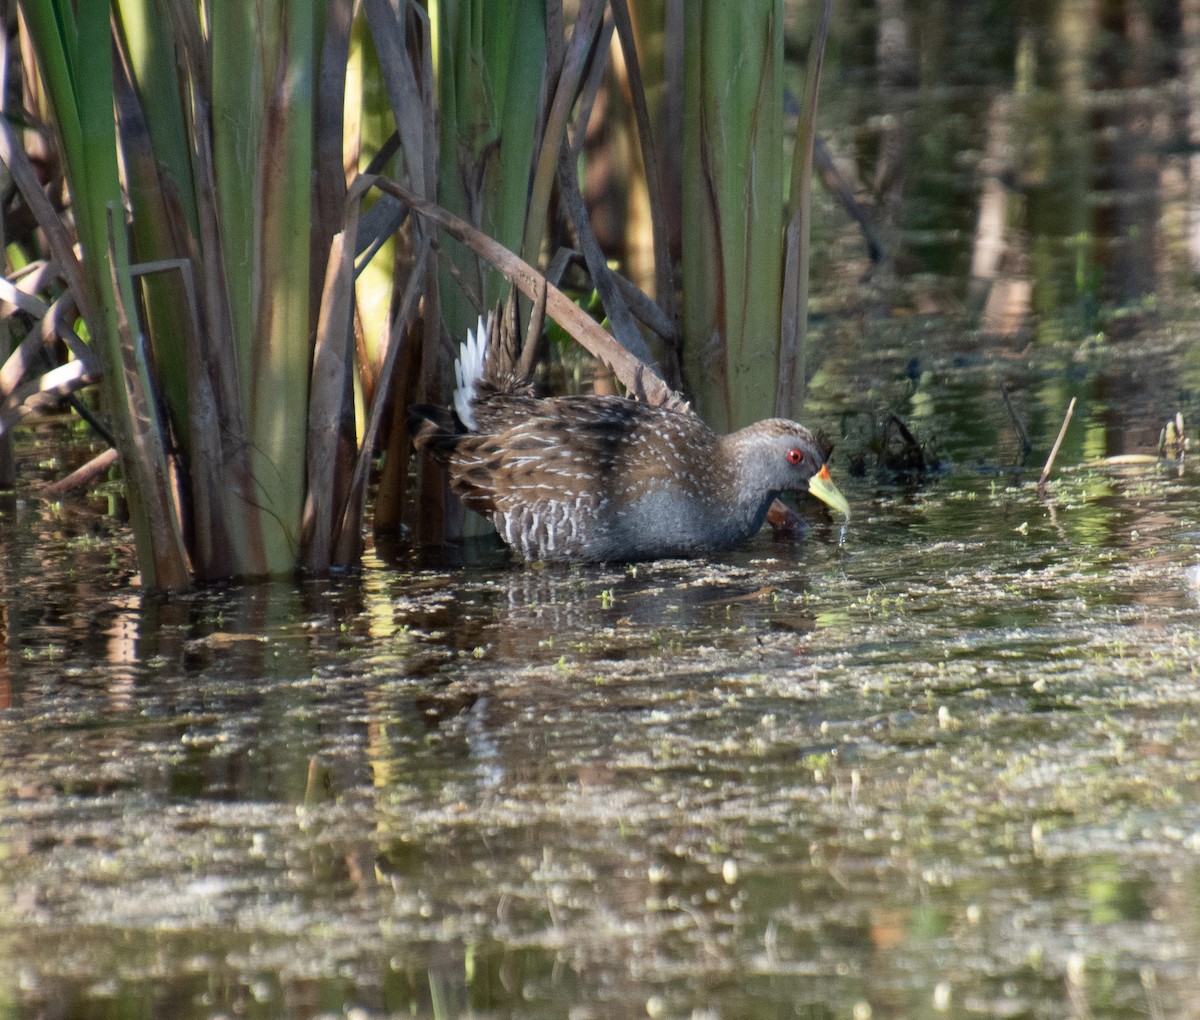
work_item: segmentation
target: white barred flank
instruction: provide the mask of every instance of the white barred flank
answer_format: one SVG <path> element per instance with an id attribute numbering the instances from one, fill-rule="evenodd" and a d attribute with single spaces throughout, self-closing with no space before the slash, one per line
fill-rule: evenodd
<path id="1" fill-rule="evenodd" d="M 503 511 L 497 510 L 491 515 L 493 524 L 503 539 L 526 559 L 537 560 L 569 559 L 579 557 L 583 544 L 594 537 L 597 507 L 594 500 L 581 496 L 573 500 L 553 499 L 528 503 Z"/>

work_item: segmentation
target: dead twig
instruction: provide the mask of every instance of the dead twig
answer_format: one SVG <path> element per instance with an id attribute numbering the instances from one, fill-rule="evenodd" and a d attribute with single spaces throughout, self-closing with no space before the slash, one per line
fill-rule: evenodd
<path id="1" fill-rule="evenodd" d="M 117 461 L 119 455 L 115 448 L 109 448 L 91 459 L 79 468 L 59 480 L 48 485 L 44 491 L 47 496 L 57 496 L 73 489 L 82 487 L 89 484 Z"/>
<path id="2" fill-rule="evenodd" d="M 1062 425 L 1045 464 L 1038 483 L 1039 494 L 1043 493 L 1055 460 L 1074 412 L 1076 404 L 1076 398 L 1072 397 L 1068 407 Z"/>

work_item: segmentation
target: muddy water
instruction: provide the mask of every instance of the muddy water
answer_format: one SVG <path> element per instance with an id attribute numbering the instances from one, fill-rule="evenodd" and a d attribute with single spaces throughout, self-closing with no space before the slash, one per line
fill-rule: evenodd
<path id="1" fill-rule="evenodd" d="M 1044 499 L 1026 467 L 988 367 L 931 354 L 920 395 L 922 436 L 949 435 L 967 417 L 992 439 L 941 453 L 942 470 L 911 486 L 872 466 L 842 482 L 856 510 L 848 528 L 824 519 L 800 542 L 761 535 L 746 549 L 708 561 L 532 570 L 485 548 L 468 568 L 420 569 L 374 552 L 360 578 L 148 598 L 131 585 L 119 525 L 83 510 L 18 497 L 2 509 L 7 644 L 0 732 L 0 1015 L 677 1017 L 1194 1016 L 1200 996 L 1200 592 L 1193 577 L 1200 508 L 1194 466 L 1085 467 L 1086 438 L 1099 430 L 1124 448 L 1157 430 L 1151 413 L 1115 425 L 1099 403 L 1083 409 Z M 1057 429 L 1044 395 L 1055 370 L 1031 360 L 1015 400 L 1042 452 Z"/>
<path id="2" fill-rule="evenodd" d="M 472 550 L 466 567 L 420 567 L 398 550 L 375 548 L 360 576 L 332 581 L 238 587 L 163 599 L 139 591 L 113 490 L 53 503 L 41 491 L 85 453 L 57 420 L 21 437 L 21 489 L 0 499 L 0 1017 L 806 1017 L 1200 1017 L 1200 480 L 1195 465 L 1103 465 L 1106 456 L 1155 453 L 1160 426 L 1177 411 L 1200 423 L 1190 115 L 1192 43 L 1166 8 L 1151 17 L 1070 1 L 1016 14 L 1033 23 L 1001 24 L 995 5 L 861 5 L 839 15 L 827 64 L 824 136 L 844 173 L 868 190 L 889 262 L 872 270 L 858 229 L 828 197 L 817 196 L 810 390 L 804 416 L 840 440 L 833 468 L 856 514 L 847 528 L 821 518 L 803 541 L 758 537 L 748 548 L 704 562 L 546 569 L 515 566 L 494 549 Z M 1036 478 L 1072 396 L 1079 402 L 1047 493 Z M 912 432 L 926 470 L 916 471 L 890 414 Z"/>

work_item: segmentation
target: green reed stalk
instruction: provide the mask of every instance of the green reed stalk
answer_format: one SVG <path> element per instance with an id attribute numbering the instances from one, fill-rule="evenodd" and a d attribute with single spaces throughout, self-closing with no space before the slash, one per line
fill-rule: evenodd
<path id="1" fill-rule="evenodd" d="M 541 93 L 545 62 L 546 8 L 545 0 L 437 0 L 433 17 L 438 48 L 438 70 L 440 150 L 438 193 L 439 202 L 512 250 L 521 251 L 529 207 L 529 190 L 541 109 Z M 489 308 L 506 293 L 505 280 L 452 239 L 445 246 L 458 278 L 449 270 L 443 270 L 440 289 L 444 323 L 452 336 L 461 338 L 474 325 L 480 307 Z"/>
<path id="2" fill-rule="evenodd" d="M 780 332 L 780 353 L 774 414 L 790 418 L 797 418 L 806 382 L 806 346 L 811 218 L 811 191 L 817 103 L 825 46 L 832 14 L 832 0 L 824 0 L 819 22 L 811 41 L 793 155 L 785 241 L 785 254 Z"/>
<path id="3" fill-rule="evenodd" d="M 732 4 L 714 0 L 699 0 L 686 6 L 685 21 L 682 306 L 685 339 L 684 370 L 699 413 L 716 428 L 736 428 L 771 413 L 777 375 L 783 245 L 782 220 L 784 168 L 782 109 L 782 2 Z"/>

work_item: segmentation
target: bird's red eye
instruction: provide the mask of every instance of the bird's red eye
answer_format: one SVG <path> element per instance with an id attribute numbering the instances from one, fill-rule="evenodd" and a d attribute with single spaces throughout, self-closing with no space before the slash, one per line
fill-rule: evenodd
<path id="1" fill-rule="evenodd" d="M 792 465 L 799 465 L 803 463 L 804 457 L 802 450 L 796 447 L 788 448 L 786 456 L 787 462 Z"/>

